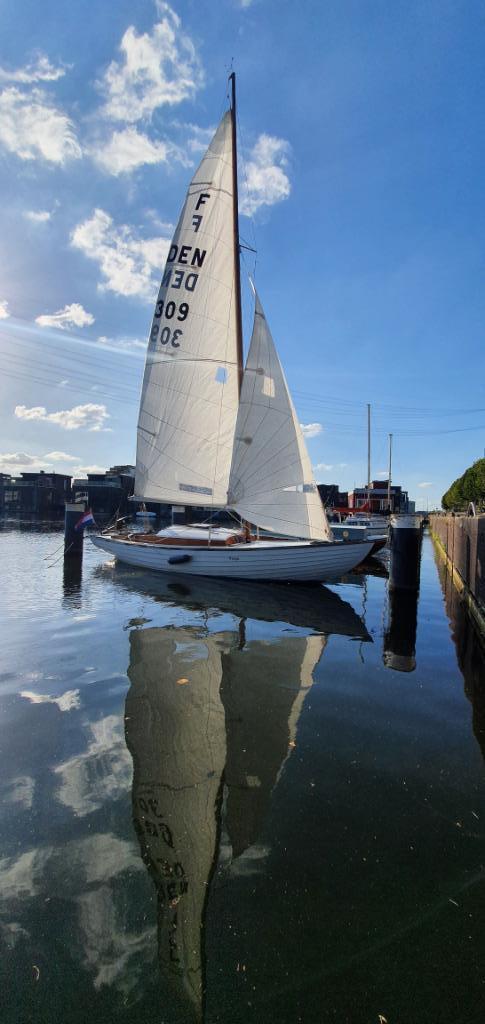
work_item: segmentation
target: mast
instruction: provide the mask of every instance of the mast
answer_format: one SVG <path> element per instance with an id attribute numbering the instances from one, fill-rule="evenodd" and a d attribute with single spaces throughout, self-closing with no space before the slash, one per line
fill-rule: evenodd
<path id="1" fill-rule="evenodd" d="M 370 499 L 371 477 L 371 405 L 367 403 L 367 433 L 368 447 L 367 470 L 367 501 L 369 506 L 368 511 L 371 511 Z"/>
<path id="2" fill-rule="evenodd" d="M 388 492 L 387 496 L 388 502 L 388 507 L 389 513 L 391 510 L 391 481 L 392 459 L 392 438 L 393 436 L 391 432 L 389 435 L 389 462 L 388 485 Z"/>
<path id="3" fill-rule="evenodd" d="M 235 277 L 236 325 L 237 339 L 238 384 L 240 395 L 242 385 L 243 367 L 243 343 L 242 320 L 240 262 L 239 224 L 238 213 L 238 184 L 237 161 L 236 116 L 236 100 L 235 71 L 228 76 L 231 83 L 231 107 L 232 133 L 232 166 L 233 188 L 233 206 Z"/>

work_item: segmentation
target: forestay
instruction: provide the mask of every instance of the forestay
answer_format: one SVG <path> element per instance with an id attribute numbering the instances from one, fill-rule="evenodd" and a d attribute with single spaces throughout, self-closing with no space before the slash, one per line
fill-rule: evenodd
<path id="1" fill-rule="evenodd" d="M 135 495 L 140 498 L 191 505 L 224 506 L 226 502 L 234 432 L 238 403 L 238 384 L 235 279 L 235 246 L 233 224 L 232 118 L 230 110 L 225 115 L 189 187 L 185 204 L 170 248 L 155 310 L 148 348 L 138 425 Z"/>
<path id="2" fill-rule="evenodd" d="M 228 503 L 244 518 L 266 529 L 289 536 L 315 540 L 331 540 L 332 536 L 314 479 L 310 460 L 281 365 L 259 299 L 256 294 L 253 332 L 243 379 L 230 477 Z"/>

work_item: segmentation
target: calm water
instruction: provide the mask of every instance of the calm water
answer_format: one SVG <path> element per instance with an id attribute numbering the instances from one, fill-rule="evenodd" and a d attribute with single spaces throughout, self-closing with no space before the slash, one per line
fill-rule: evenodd
<path id="1" fill-rule="evenodd" d="M 360 576 L 329 588 L 290 588 L 172 580 L 114 566 L 87 543 L 81 577 L 57 560 L 62 536 L 51 527 L 20 530 L 6 524 L 0 533 L 2 622 L 0 710 L 1 807 L 0 916 L 3 1024 L 70 1022 L 160 1024 L 180 1022 L 348 1022 L 352 1024 L 483 1024 L 485 1017 L 485 666 L 476 637 L 425 538 L 419 602 L 397 597 L 389 603 L 384 576 Z"/>

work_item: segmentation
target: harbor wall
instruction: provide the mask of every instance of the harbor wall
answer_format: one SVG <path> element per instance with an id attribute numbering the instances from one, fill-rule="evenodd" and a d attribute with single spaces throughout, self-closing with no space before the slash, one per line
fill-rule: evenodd
<path id="1" fill-rule="evenodd" d="M 478 625 L 485 636 L 485 515 L 471 517 L 464 515 L 446 515 L 432 514 L 430 518 L 430 531 L 440 554 L 446 559 L 455 584 L 465 599 Z"/>

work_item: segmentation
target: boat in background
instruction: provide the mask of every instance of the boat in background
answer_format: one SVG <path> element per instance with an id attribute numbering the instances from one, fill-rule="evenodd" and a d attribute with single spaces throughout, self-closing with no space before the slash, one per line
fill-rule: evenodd
<path id="1" fill-rule="evenodd" d="M 357 513 L 348 517 L 342 522 L 336 523 L 332 522 L 331 526 L 334 537 L 345 541 L 354 540 L 363 540 L 372 541 L 372 548 L 370 553 L 374 554 L 388 544 L 389 536 L 389 521 L 386 517 L 366 515 Z"/>
<path id="2" fill-rule="evenodd" d="M 335 580 L 361 562 L 370 552 L 373 543 L 361 540 L 344 543 L 333 538 L 319 495 L 302 431 L 261 303 L 256 291 L 253 331 L 245 366 L 243 360 L 236 136 L 235 74 L 231 74 L 232 100 L 188 188 L 186 200 L 168 254 L 150 332 L 139 412 L 134 500 L 206 507 L 211 511 L 223 508 L 234 510 L 243 521 L 271 534 L 260 538 L 247 525 L 223 538 L 210 529 L 203 537 L 190 525 L 175 537 L 169 530 L 156 535 L 93 534 L 94 545 L 128 563 L 159 571 L 258 580 L 303 581 Z"/>

